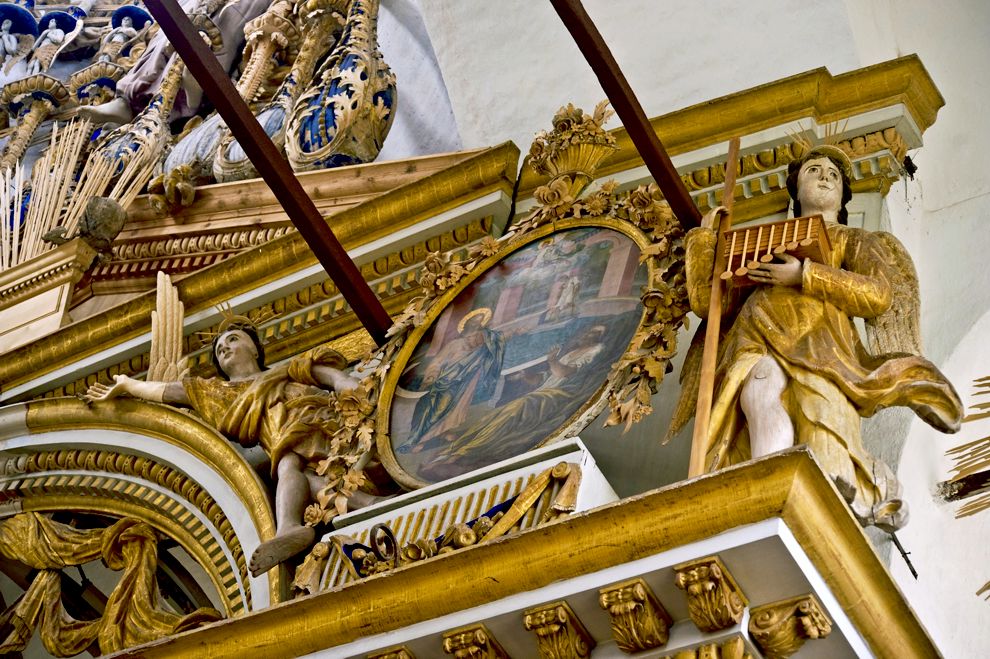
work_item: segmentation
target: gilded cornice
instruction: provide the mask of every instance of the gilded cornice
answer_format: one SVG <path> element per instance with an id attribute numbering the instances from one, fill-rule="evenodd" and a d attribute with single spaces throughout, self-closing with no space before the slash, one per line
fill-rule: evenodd
<path id="1" fill-rule="evenodd" d="M 945 102 L 917 55 L 908 56 L 834 76 L 824 67 L 692 106 L 654 118 L 650 122 L 671 156 L 727 141 L 733 136 L 748 135 L 776 126 L 811 118 L 821 125 L 880 108 L 901 104 L 922 133 L 934 123 L 938 111 Z M 619 172 L 642 166 L 643 162 L 625 128 L 611 130 L 616 139 L 619 150 L 604 160 L 599 170 L 598 177 L 604 179 Z M 546 178 L 524 167 L 519 186 L 521 199 L 530 196 L 535 188 L 546 183 Z"/>
<path id="2" fill-rule="evenodd" d="M 249 653 L 270 656 L 297 656 L 403 627 L 653 555 L 750 524 L 778 518 L 783 521 L 875 655 L 901 658 L 937 656 L 936 648 L 834 488 L 806 448 L 799 448 L 630 498 L 492 543 L 475 546 L 430 561 L 258 612 L 247 620 L 226 622 L 150 646 L 132 649 L 120 656 L 165 657 L 239 657 Z M 458 588 L 451 584 L 476 583 L 479 573 L 485 576 L 483 588 Z M 376 611 L 389 611 L 387 616 L 371 614 Z"/>
<path id="3" fill-rule="evenodd" d="M 26 262 L 0 272 L 0 310 L 4 309 L 44 291 L 66 283 L 74 283 L 79 280 L 96 255 L 96 251 L 81 239 L 75 239 Z"/>
<path id="4" fill-rule="evenodd" d="M 510 143 L 482 151 L 452 167 L 398 187 L 328 218 L 328 222 L 345 248 L 352 249 L 392 234 L 497 189 L 510 197 L 518 158 L 518 149 Z M 94 317 L 83 319 L 37 341 L 9 352 L 0 365 L 0 384 L 7 389 L 112 347 L 150 331 L 150 314 L 155 304 L 155 291 L 151 290 Z M 294 232 L 263 245 L 245 250 L 214 265 L 189 275 L 176 284 L 188 314 L 212 308 L 217 304 L 315 264 L 316 260 L 305 241 Z M 250 206 L 239 208 L 238 214 L 251 215 Z"/>

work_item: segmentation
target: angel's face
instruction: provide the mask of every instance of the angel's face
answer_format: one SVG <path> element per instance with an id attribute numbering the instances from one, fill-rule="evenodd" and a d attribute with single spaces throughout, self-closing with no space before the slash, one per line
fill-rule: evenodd
<path id="1" fill-rule="evenodd" d="M 54 29 L 58 26 L 55 19 L 51 19 L 48 24 L 48 29 Z"/>
<path id="2" fill-rule="evenodd" d="M 9 19 L 5 19 L 0 26 L 0 30 L 7 32 L 9 31 L 12 25 L 12 21 Z"/>
<path id="3" fill-rule="evenodd" d="M 841 208 L 842 190 L 842 177 L 839 168 L 828 157 L 812 158 L 804 163 L 799 170 L 797 182 L 797 198 L 800 203 L 802 214 L 808 215 L 817 213 L 836 212 Z"/>
<path id="4" fill-rule="evenodd" d="M 219 337 L 214 348 L 217 361 L 224 372 L 232 379 L 238 376 L 250 374 L 260 370 L 257 364 L 258 352 L 257 348 L 248 334 L 242 330 L 237 329 L 227 331 Z"/>
<path id="5" fill-rule="evenodd" d="M 122 27 L 128 28 L 132 27 L 133 22 L 131 18 L 126 16 L 124 18 L 123 16 L 121 23 Z"/>

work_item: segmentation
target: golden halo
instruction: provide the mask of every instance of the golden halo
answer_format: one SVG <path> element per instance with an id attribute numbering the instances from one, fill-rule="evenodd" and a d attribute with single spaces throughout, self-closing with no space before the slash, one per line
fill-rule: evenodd
<path id="1" fill-rule="evenodd" d="M 473 317 L 479 315 L 483 317 L 481 323 L 483 328 L 491 321 L 492 313 L 491 309 L 487 307 L 481 307 L 470 312 L 462 318 L 458 325 L 458 334 L 463 333 L 467 321 Z"/>

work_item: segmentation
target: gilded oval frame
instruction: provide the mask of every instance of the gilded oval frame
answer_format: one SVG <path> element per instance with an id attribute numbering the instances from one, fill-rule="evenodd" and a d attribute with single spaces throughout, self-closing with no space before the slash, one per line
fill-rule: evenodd
<path id="1" fill-rule="evenodd" d="M 656 231 L 652 238 L 633 222 L 608 215 L 595 217 L 558 217 L 553 221 L 502 238 L 496 252 L 479 260 L 457 282 L 428 302 L 418 323 L 408 332 L 402 345 L 391 360 L 381 387 L 376 416 L 376 444 L 382 464 L 393 478 L 403 487 L 413 489 L 430 485 L 443 479 L 430 482 L 421 479 L 403 467 L 393 448 L 391 435 L 392 411 L 400 380 L 409 363 L 425 337 L 429 337 L 438 320 L 457 301 L 461 294 L 504 261 L 520 251 L 553 235 L 586 228 L 611 230 L 629 239 L 639 251 L 640 262 L 646 264 L 646 282 L 639 306 L 639 321 L 628 340 L 623 354 L 602 377 L 594 392 L 549 435 L 526 450 L 546 445 L 577 434 L 602 412 L 612 399 L 617 399 L 630 382 L 646 381 L 633 362 L 644 355 L 640 345 L 656 322 L 644 298 L 668 272 L 661 272 L 660 259 L 650 255 L 649 248 L 657 243 Z M 662 240 L 677 240 L 668 233 L 681 234 L 675 220 L 671 232 L 663 233 Z M 674 323 L 679 325 L 682 312 Z M 649 388 L 655 388 L 655 383 L 648 383 Z"/>

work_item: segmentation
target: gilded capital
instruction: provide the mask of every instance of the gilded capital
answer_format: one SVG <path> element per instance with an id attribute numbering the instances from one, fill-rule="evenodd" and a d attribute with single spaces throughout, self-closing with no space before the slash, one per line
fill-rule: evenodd
<path id="1" fill-rule="evenodd" d="M 810 639 L 819 639 L 828 636 L 832 628 L 832 622 L 818 600 L 811 594 L 752 608 L 749 626 L 749 633 L 768 659 L 783 659 L 794 654 Z"/>
<path id="2" fill-rule="evenodd" d="M 687 594 L 689 615 L 701 632 L 715 632 L 729 627 L 740 622 L 747 602 L 746 598 L 718 556 L 714 556 L 681 564 L 674 567 L 676 575 L 675 584 Z"/>
<path id="3" fill-rule="evenodd" d="M 367 655 L 367 659 L 416 659 L 414 654 L 405 646 L 400 646 L 398 647 L 394 647 Z"/>
<path id="4" fill-rule="evenodd" d="M 460 628 L 444 633 L 442 645 L 444 653 L 451 655 L 456 659 L 508 659 L 510 657 L 482 623 Z"/>
<path id="5" fill-rule="evenodd" d="M 669 628 L 674 622 L 646 582 L 641 577 L 610 586 L 600 590 L 599 604 L 610 614 L 612 631 L 618 647 L 624 652 L 633 653 L 659 647 L 665 644 L 669 637 Z"/>
<path id="6" fill-rule="evenodd" d="M 523 620 L 525 629 L 536 634 L 540 657 L 544 659 L 588 659 L 596 643 L 575 613 L 565 600 L 525 611 Z"/>
<path id="7" fill-rule="evenodd" d="M 717 643 L 706 643 L 694 648 L 680 651 L 673 655 L 666 655 L 657 659 L 753 659 L 753 655 L 746 650 L 746 644 L 741 636 L 735 636 L 727 640 Z"/>

